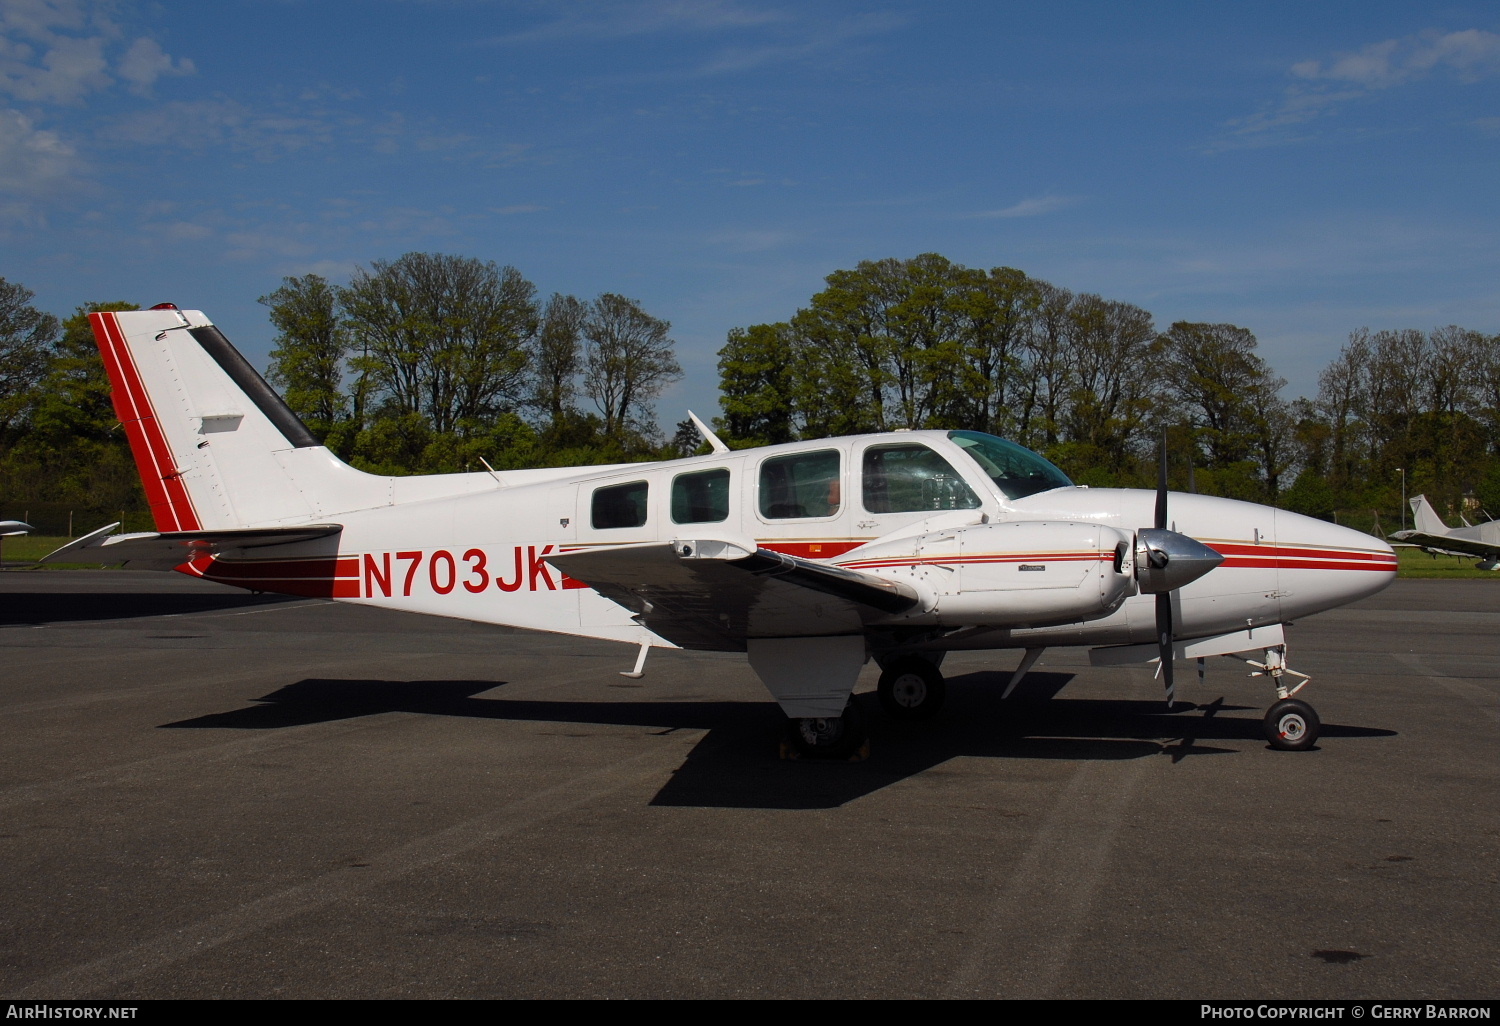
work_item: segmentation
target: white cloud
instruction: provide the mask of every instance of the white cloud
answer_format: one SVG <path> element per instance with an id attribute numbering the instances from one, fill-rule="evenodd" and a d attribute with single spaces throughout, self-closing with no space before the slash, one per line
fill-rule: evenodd
<path id="1" fill-rule="evenodd" d="M 1384 89 L 1423 77 L 1439 68 L 1447 68 L 1469 82 L 1500 70 L 1500 34 L 1477 29 L 1445 33 L 1430 30 L 1408 37 L 1372 44 L 1356 52 L 1340 54 L 1326 64 L 1318 61 L 1306 61 L 1292 66 L 1290 74 L 1303 79 L 1350 83 L 1368 90 Z"/>
<path id="2" fill-rule="evenodd" d="M 55 132 L 36 129 L 29 118 L 14 110 L 0 110 L 0 193 L 25 196 L 37 196 L 54 192 L 68 184 L 79 163 L 74 149 Z"/>
<path id="3" fill-rule="evenodd" d="M 1231 137 L 1209 146 L 1209 152 L 1250 146 L 1277 145 L 1306 137 L 1289 135 L 1287 128 L 1336 114 L 1343 105 L 1376 92 L 1418 81 L 1442 69 L 1469 83 L 1500 71 L 1500 35 L 1476 28 L 1453 32 L 1427 30 L 1411 36 L 1374 43 L 1354 52 L 1341 53 L 1326 61 L 1308 60 L 1293 65 L 1288 72 L 1297 81 L 1287 87 L 1281 100 L 1253 114 L 1227 122 Z"/>
<path id="4" fill-rule="evenodd" d="M 759 253 L 782 248 L 795 241 L 796 236 L 789 231 L 775 230 L 750 230 L 726 230 L 710 236 L 705 240 L 710 247 L 735 253 Z"/>
<path id="5" fill-rule="evenodd" d="M 642 0 L 613 6 L 581 5 L 562 17 L 525 30 L 493 38 L 485 42 L 503 45 L 530 45 L 554 42 L 605 41 L 648 35 L 685 34 L 731 34 L 737 41 L 712 56 L 690 72 L 697 77 L 739 73 L 768 65 L 798 61 L 839 49 L 862 37 L 889 31 L 906 23 L 906 18 L 886 12 L 863 14 L 835 20 L 817 20 L 798 13 L 767 8 L 754 8 L 721 0 Z M 753 42 L 741 42 L 756 30 L 764 37 Z"/>
<path id="6" fill-rule="evenodd" d="M 860 38 L 893 30 L 906 22 L 904 18 L 888 14 L 872 14 L 823 25 L 800 25 L 792 38 L 782 42 L 756 46 L 726 48 L 698 68 L 697 74 L 706 76 L 744 72 L 770 64 L 794 62 L 847 47 Z"/>
<path id="7" fill-rule="evenodd" d="M 87 94 L 107 87 L 112 81 L 106 72 L 106 63 L 103 53 L 105 39 L 97 36 L 92 38 L 57 37 L 54 43 L 43 50 L 16 40 L 0 38 L 0 89 L 23 101 L 68 104 L 77 103 Z"/>
<path id="8" fill-rule="evenodd" d="M 0 90 L 22 101 L 68 105 L 80 103 L 89 94 L 109 89 L 116 81 L 110 74 L 108 52 L 122 44 L 122 30 L 109 18 L 110 3 L 75 0 L 3 0 L 0 4 Z M 191 59 L 173 59 L 153 40 L 144 37 L 136 39 L 119 58 L 116 71 L 134 92 L 145 94 L 161 76 L 192 74 L 195 69 Z"/>
<path id="9" fill-rule="evenodd" d="M 647 0 L 621 5 L 598 14 L 599 7 L 587 7 L 588 15 L 572 13 L 530 29 L 493 38 L 489 42 L 507 45 L 561 40 L 622 38 L 650 34 L 676 32 L 710 32 L 739 30 L 788 20 L 789 16 L 779 11 L 750 9 L 721 0 Z"/>
<path id="10" fill-rule="evenodd" d="M 194 150 L 223 146 L 242 152 L 249 151 L 260 159 L 270 159 L 281 154 L 327 144 L 332 141 L 333 127 L 318 117 L 259 112 L 240 102 L 221 97 L 211 100 L 167 103 L 126 116 L 101 132 L 101 139 L 116 143 L 179 147 Z"/>
<path id="11" fill-rule="evenodd" d="M 1072 205 L 1079 201 L 1074 197 L 1046 195 L 1024 199 L 1009 207 L 969 215 L 975 218 L 1019 218 L 1041 216 Z"/>
<path id="12" fill-rule="evenodd" d="M 192 61 L 186 58 L 175 61 L 153 40 L 144 37 L 136 40 L 126 52 L 118 64 L 118 75 L 131 84 L 131 91 L 143 95 L 149 93 L 156 80 L 164 76 L 179 76 L 195 74 L 196 68 Z"/>

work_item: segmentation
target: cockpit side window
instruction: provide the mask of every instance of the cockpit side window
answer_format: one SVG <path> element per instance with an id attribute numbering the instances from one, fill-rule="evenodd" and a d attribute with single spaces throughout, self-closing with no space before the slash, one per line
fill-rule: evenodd
<path id="1" fill-rule="evenodd" d="M 872 446 L 866 450 L 863 458 L 862 497 L 865 510 L 875 514 L 979 508 L 981 500 L 946 460 L 926 445 L 908 444 Z"/>
<path id="2" fill-rule="evenodd" d="M 815 452 L 799 453 L 767 459 L 760 467 L 759 509 L 762 516 L 769 519 L 813 518 L 828 517 L 837 514 L 841 506 L 840 481 L 840 453 L 836 450 L 823 450 Z"/>

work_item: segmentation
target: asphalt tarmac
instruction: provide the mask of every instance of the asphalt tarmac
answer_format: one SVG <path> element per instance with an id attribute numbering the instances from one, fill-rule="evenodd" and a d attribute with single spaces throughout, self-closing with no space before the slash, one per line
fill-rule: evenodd
<path id="1" fill-rule="evenodd" d="M 1090 668 L 1083 652 L 1051 650 L 1010 701 L 998 697 L 1017 653 L 963 653 L 948 659 L 949 707 L 932 723 L 903 726 L 880 714 L 872 666 L 860 681 L 873 737 L 869 761 L 837 764 L 777 759 L 781 716 L 740 656 L 657 651 L 640 682 L 622 678 L 635 653 L 624 646 L 301 599 L 254 596 L 172 574 L 94 571 L 0 573 L 0 995 L 11 998 L 330 997 L 683 997 L 1486 998 L 1500 990 L 1500 581 L 1399 581 L 1377 598 L 1290 627 L 1290 665 L 1314 677 L 1304 694 L 1325 722 L 1317 749 L 1299 754 L 1268 749 L 1260 730 L 1271 687 L 1228 659 L 1211 660 L 1205 684 L 1180 664 L 1177 711 L 1168 715 L 1149 667 Z"/>

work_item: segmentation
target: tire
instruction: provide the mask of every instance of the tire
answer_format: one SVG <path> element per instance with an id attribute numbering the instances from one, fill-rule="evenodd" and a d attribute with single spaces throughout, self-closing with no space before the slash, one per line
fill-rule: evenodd
<path id="1" fill-rule="evenodd" d="M 1320 733 L 1320 720 L 1312 707 L 1301 700 L 1285 699 L 1277 702 L 1268 709 L 1263 721 L 1265 736 L 1272 747 L 1287 751 L 1304 751 L 1313 747 Z"/>
<path id="2" fill-rule="evenodd" d="M 788 720 L 787 743 L 802 757 L 845 760 L 855 755 L 868 738 L 862 715 L 851 701 L 839 718 L 793 718 Z"/>
<path id="3" fill-rule="evenodd" d="M 946 696 L 945 680 L 935 665 L 920 657 L 909 656 L 894 661 L 881 675 L 878 688 L 879 700 L 886 713 L 894 719 L 909 721 L 923 720 L 934 716 L 943 706 Z"/>

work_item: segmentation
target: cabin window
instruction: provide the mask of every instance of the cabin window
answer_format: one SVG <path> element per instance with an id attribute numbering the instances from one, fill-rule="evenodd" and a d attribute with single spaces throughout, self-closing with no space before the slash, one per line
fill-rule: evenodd
<path id="1" fill-rule="evenodd" d="M 640 481 L 596 489 L 592 499 L 592 526 L 597 529 L 629 528 L 643 526 L 647 520 L 648 482 Z"/>
<path id="2" fill-rule="evenodd" d="M 840 484 L 840 453 L 836 450 L 823 450 L 771 458 L 762 463 L 760 471 L 759 504 L 760 513 L 767 519 L 813 518 L 837 515 L 841 505 Z"/>
<path id="3" fill-rule="evenodd" d="M 729 513 L 729 493 L 730 473 L 726 468 L 679 475 L 672 481 L 671 514 L 673 522 L 678 524 L 717 523 L 727 520 Z"/>
<path id="4" fill-rule="evenodd" d="M 865 509 L 878 514 L 925 511 L 935 511 L 979 508 L 980 499 L 947 461 L 932 449 L 918 443 L 869 447 L 864 453 L 862 496 Z"/>

